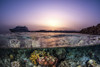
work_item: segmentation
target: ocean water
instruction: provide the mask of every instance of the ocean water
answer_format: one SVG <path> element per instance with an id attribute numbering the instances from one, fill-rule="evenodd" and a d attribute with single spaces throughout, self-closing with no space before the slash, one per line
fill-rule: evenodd
<path id="1" fill-rule="evenodd" d="M 100 67 L 100 36 L 98 35 L 91 35 L 76 33 L 38 33 L 34 32 L 36 33 L 14 33 L 0 34 L 0 67 Z"/>
<path id="2" fill-rule="evenodd" d="M 83 46 L 87 46 L 91 45 L 100 44 L 100 36 L 98 35 L 89 35 L 77 33 L 41 33 L 35 32 L 33 33 L 16 33 L 2 34 L 0 36 L 0 45 L 1 47 L 14 48 L 37 48 L 41 47 L 39 48 L 55 47 L 68 47 Z"/>

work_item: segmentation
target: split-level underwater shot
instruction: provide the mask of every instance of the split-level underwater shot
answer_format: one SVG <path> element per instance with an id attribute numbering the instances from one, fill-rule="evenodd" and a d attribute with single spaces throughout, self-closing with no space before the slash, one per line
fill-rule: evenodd
<path id="1" fill-rule="evenodd" d="M 1 45 L 0 52 L 0 56 L 1 54 L 0 61 L 0 66 L 3 67 L 100 67 L 100 36 L 98 35 L 91 35 L 75 33 L 47 33 L 37 32 L 32 33 L 28 32 L 24 32 L 22 33 L 9 33 L 11 34 L 0 35 L 0 47 Z"/>
<path id="2" fill-rule="evenodd" d="M 0 67 L 100 67 L 100 0 L 0 0 Z"/>

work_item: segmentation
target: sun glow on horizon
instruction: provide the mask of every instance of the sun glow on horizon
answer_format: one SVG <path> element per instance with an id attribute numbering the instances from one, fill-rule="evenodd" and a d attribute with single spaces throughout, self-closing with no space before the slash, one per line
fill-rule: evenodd
<path id="1" fill-rule="evenodd" d="M 44 25 L 46 26 L 54 28 L 58 28 L 63 26 L 63 24 L 61 20 L 56 18 L 57 19 L 53 18 L 50 18 L 43 21 L 45 22 Z"/>
<path id="2" fill-rule="evenodd" d="M 61 23 L 57 20 L 48 20 L 47 22 L 49 26 L 55 27 L 59 27 L 59 23 Z"/>

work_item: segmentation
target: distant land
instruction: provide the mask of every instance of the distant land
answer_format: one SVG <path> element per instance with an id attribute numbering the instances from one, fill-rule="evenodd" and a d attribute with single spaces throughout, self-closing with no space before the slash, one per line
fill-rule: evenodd
<path id="1" fill-rule="evenodd" d="M 29 31 L 28 28 L 25 26 L 16 26 L 16 27 L 12 29 L 8 29 L 12 32 L 48 32 L 63 33 L 76 33 L 89 34 L 96 35 L 100 35 L 100 24 L 95 25 L 97 26 L 93 26 L 81 29 L 80 31 L 68 30 L 70 31 L 66 30 L 43 30 Z"/>
<path id="2" fill-rule="evenodd" d="M 78 33 L 80 31 L 71 31 L 59 30 L 53 30 L 55 31 L 49 30 L 39 30 L 35 31 L 29 31 L 32 32 L 50 32 L 61 33 Z"/>
<path id="3" fill-rule="evenodd" d="M 50 32 L 61 33 L 78 33 L 80 31 L 72 31 L 60 30 L 42 30 L 30 31 L 28 29 L 26 26 L 16 26 L 16 27 L 12 29 L 8 29 L 12 32 Z"/>
<path id="4" fill-rule="evenodd" d="M 85 28 L 80 31 L 80 33 L 86 34 L 99 35 L 100 35 L 100 24 L 95 25 L 97 26 L 93 26 Z"/>

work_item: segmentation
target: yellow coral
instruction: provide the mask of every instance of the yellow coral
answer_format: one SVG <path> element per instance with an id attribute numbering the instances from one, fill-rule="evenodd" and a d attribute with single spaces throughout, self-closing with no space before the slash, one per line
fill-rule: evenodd
<path id="1" fill-rule="evenodd" d="M 80 65 L 76 66 L 79 67 L 83 67 Z"/>
<path id="2" fill-rule="evenodd" d="M 10 55 L 10 59 L 13 59 L 14 57 L 11 53 Z"/>
<path id="3" fill-rule="evenodd" d="M 88 61 L 88 65 L 89 63 L 88 67 L 89 65 L 96 66 L 97 66 L 97 64 L 95 60 L 91 59 Z"/>
<path id="4" fill-rule="evenodd" d="M 41 56 L 45 56 L 46 52 L 44 51 L 35 50 L 35 52 L 34 50 L 32 54 L 31 52 L 30 60 L 35 64 L 37 64 L 37 59 Z"/>

